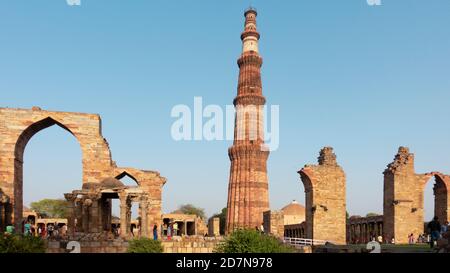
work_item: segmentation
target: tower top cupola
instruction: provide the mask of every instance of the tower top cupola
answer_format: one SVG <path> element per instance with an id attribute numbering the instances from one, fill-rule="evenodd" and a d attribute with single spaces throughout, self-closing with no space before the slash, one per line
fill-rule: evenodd
<path id="1" fill-rule="evenodd" d="M 243 53 L 251 51 L 257 52 L 258 54 L 258 42 L 260 38 L 260 35 L 257 30 L 257 25 L 256 21 L 257 13 L 256 9 L 252 7 L 251 7 L 246 10 L 244 14 L 245 18 L 245 22 L 244 31 L 241 35 L 241 39 L 243 42 Z"/>

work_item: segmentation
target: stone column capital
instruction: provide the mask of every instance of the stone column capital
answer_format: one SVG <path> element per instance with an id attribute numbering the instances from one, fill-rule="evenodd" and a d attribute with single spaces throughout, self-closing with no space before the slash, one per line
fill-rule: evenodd
<path id="1" fill-rule="evenodd" d="M 83 204 L 84 207 L 88 207 L 92 206 L 93 202 L 93 200 L 89 198 L 85 198 L 87 199 L 84 199 Z"/>
<path id="2" fill-rule="evenodd" d="M 68 193 L 64 194 L 65 199 L 70 202 L 75 202 L 77 198 L 77 195 L 72 193 Z"/>

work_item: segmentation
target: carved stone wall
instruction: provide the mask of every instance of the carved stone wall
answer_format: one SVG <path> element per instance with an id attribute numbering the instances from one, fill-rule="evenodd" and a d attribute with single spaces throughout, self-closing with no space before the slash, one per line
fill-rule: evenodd
<path id="1" fill-rule="evenodd" d="M 326 147 L 321 150 L 318 160 L 319 165 L 307 165 L 298 172 L 304 185 L 306 197 L 306 237 L 312 239 L 323 240 L 327 240 L 337 244 L 346 244 L 346 177 L 342 168 L 337 164 L 336 157 L 331 147 Z"/>
<path id="2" fill-rule="evenodd" d="M 415 174 L 414 154 L 410 153 L 408 147 L 400 147 L 395 157 L 393 162 L 389 164 L 384 172 L 384 238 L 390 241 L 393 237 L 396 243 L 408 243 L 408 235 L 412 233 L 417 237 L 420 234 L 424 233 L 424 221 L 429 219 L 424 219 L 424 192 L 426 184 L 434 177 L 436 182 L 434 186 L 435 204 L 435 215 L 438 216 L 440 222 L 443 223 L 449 219 L 448 190 L 447 190 L 450 185 L 450 176 L 435 172 L 423 174 Z"/>
<path id="3" fill-rule="evenodd" d="M 95 114 L 77 113 L 46 111 L 36 107 L 30 109 L 0 108 L 0 190 L 8 197 L 9 203 L 4 207 L 8 208 L 3 222 L 15 224 L 18 229 L 22 217 L 23 205 L 23 156 L 26 145 L 35 134 L 53 125 L 57 125 L 66 130 L 76 138 L 80 145 L 82 153 L 82 184 L 90 183 L 92 184 L 99 183 L 106 178 L 115 176 L 120 177 L 125 172 L 129 173 L 135 177 L 141 187 L 149 191 L 151 199 L 149 209 L 149 223 L 159 223 L 161 212 L 161 191 L 166 179 L 162 177 L 156 172 L 117 168 L 112 160 L 109 145 L 102 135 L 100 115 Z"/>

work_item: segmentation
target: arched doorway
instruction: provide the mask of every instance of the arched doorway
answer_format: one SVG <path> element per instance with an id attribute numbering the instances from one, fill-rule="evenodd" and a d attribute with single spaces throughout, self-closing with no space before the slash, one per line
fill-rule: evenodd
<path id="1" fill-rule="evenodd" d="M 140 216 L 141 214 L 139 203 L 135 200 L 130 200 L 130 207 L 129 211 L 130 225 L 127 229 L 129 234 L 130 234 L 134 237 L 140 237 L 140 232 L 142 228 L 142 224 Z M 132 175 L 125 171 L 115 177 L 115 178 L 119 180 L 126 186 L 132 188 L 137 188 L 139 185 L 138 180 Z M 116 222 L 120 222 L 122 216 L 121 213 L 121 203 L 118 195 L 117 198 L 112 199 L 112 213 L 114 217 Z M 121 229 L 124 227 L 120 227 Z"/>
<path id="2" fill-rule="evenodd" d="M 392 163 L 388 165 L 384 172 L 384 202 L 383 229 L 384 239 L 390 241 L 394 239 L 397 244 L 404 244 L 408 243 L 408 237 L 411 233 L 416 237 L 424 232 L 424 221 L 430 219 L 424 219 L 424 192 L 427 185 L 434 176 L 435 181 L 433 189 L 434 195 L 434 214 L 439 217 L 439 221 L 443 223 L 449 219 L 448 187 L 450 186 L 450 176 L 435 172 L 423 174 L 415 174 L 414 154 L 410 152 L 408 147 L 400 147 Z"/>
<path id="3" fill-rule="evenodd" d="M 423 212 L 424 222 L 430 222 L 434 216 L 437 216 L 441 224 L 443 224 L 449 220 L 448 211 L 448 192 L 447 185 L 442 175 L 438 173 L 433 173 L 431 178 L 425 181 L 422 191 L 422 198 L 423 206 L 422 204 Z M 431 203 L 433 204 L 432 211 L 427 213 L 427 208 L 426 204 L 430 204 Z M 430 197 L 430 189 L 432 193 L 432 202 L 429 202 Z"/>
<path id="4" fill-rule="evenodd" d="M 0 108 L 0 158 L 0 189 L 8 199 L 8 203 L 3 206 L 5 209 L 5 223 L 14 225 L 19 229 L 22 216 L 23 208 L 23 158 L 26 145 L 35 134 L 51 126 L 57 125 L 72 134 L 77 140 L 81 147 L 83 176 L 82 183 L 99 183 L 106 177 L 110 176 L 114 169 L 108 144 L 101 134 L 101 121 L 99 115 L 93 114 L 44 111 L 36 106 L 30 109 Z"/>
<path id="5" fill-rule="evenodd" d="M 306 238 L 310 239 L 325 240 L 338 244 L 346 244 L 346 177 L 344 171 L 338 164 L 332 147 L 324 147 L 320 152 L 318 159 L 318 165 L 307 165 L 298 172 L 305 188 Z"/>
<path id="6" fill-rule="evenodd" d="M 14 195 L 15 199 L 14 208 L 14 219 L 21 219 L 23 212 L 23 173 L 24 155 L 25 149 L 31 138 L 39 132 L 43 130 L 52 126 L 57 125 L 71 134 L 74 135 L 67 127 L 50 117 L 44 119 L 34 123 L 29 126 L 22 132 L 18 138 L 16 143 L 14 152 L 15 156 L 14 173 Z M 19 221 L 15 223 L 18 229 Z"/>
<path id="7" fill-rule="evenodd" d="M 55 219 L 48 222 L 57 222 L 57 219 L 67 219 L 67 215 L 64 208 L 67 204 L 63 194 L 79 187 L 82 180 L 82 160 L 81 149 L 78 141 L 64 129 L 59 126 L 53 126 L 41 131 L 33 136 L 27 144 L 23 156 L 23 182 L 22 186 L 23 198 L 23 213 L 24 217 L 30 213 L 37 219 L 28 219 L 24 218 L 23 221 L 27 221 L 37 229 L 35 225 L 39 218 L 50 218 Z M 56 208 L 56 210 L 50 210 L 46 208 Z M 33 210 L 39 213 L 34 215 Z"/>

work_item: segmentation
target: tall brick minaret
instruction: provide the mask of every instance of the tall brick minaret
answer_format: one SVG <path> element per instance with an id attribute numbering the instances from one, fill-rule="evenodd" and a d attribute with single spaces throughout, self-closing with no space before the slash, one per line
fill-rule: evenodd
<path id="1" fill-rule="evenodd" d="M 269 210 L 268 180 L 266 163 L 269 155 L 269 151 L 264 144 L 263 115 L 263 107 L 266 101 L 262 93 L 262 89 L 260 69 L 262 65 L 262 59 L 259 54 L 258 45 L 260 35 L 257 31 L 256 24 L 257 11 L 251 8 L 245 12 L 245 29 L 241 36 L 243 43 L 242 54 L 238 60 L 238 65 L 240 69 L 237 96 L 234 100 L 236 111 L 234 142 L 228 153 L 231 163 L 228 193 L 227 233 L 231 233 L 234 229 L 245 228 L 253 229 L 262 225 L 263 217 L 263 212 Z"/>

